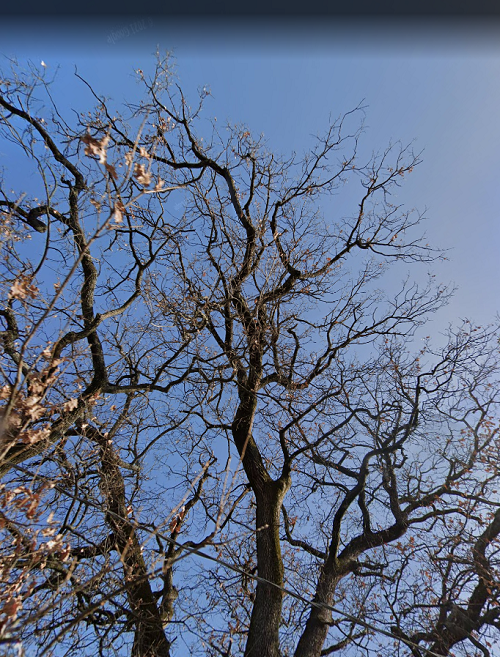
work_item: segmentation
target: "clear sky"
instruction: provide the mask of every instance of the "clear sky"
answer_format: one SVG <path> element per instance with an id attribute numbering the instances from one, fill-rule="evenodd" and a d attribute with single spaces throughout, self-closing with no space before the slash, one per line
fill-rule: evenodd
<path id="1" fill-rule="evenodd" d="M 414 149 L 422 154 L 423 162 L 400 188 L 396 202 L 427 211 L 426 231 L 429 243 L 450 249 L 448 262 L 432 266 L 440 281 L 455 283 L 459 289 L 453 301 L 433 324 L 434 332 L 465 316 L 482 324 L 492 320 L 500 305 L 500 277 L 498 271 L 500 232 L 500 188 L 498 183 L 500 135 L 500 28 L 482 23 L 460 24 L 342 21 L 275 21 L 181 22 L 140 15 L 136 18 L 85 19 L 79 22 L 36 21 L 20 23 L 4 21 L 0 34 L 2 54 L 38 64 L 44 60 L 48 76 L 60 66 L 56 91 L 65 106 L 82 110 L 94 104 L 85 87 L 73 77 L 74 68 L 92 84 L 97 93 L 115 100 L 117 109 L 123 99 L 134 100 L 140 91 L 132 75 L 134 69 L 152 70 L 155 49 L 174 51 L 181 85 L 194 103 L 197 87 L 208 86 L 212 94 L 205 107 L 206 119 L 216 115 L 220 122 L 245 123 L 254 133 L 265 135 L 271 148 L 285 155 L 294 150 L 301 152 L 313 143 L 311 135 L 323 132 L 330 114 L 335 117 L 361 103 L 366 104 L 366 128 L 363 145 L 367 152 L 382 150 L 391 141 L 414 142 Z M 0 150 L 3 167 L 10 168 L 4 146 Z"/>

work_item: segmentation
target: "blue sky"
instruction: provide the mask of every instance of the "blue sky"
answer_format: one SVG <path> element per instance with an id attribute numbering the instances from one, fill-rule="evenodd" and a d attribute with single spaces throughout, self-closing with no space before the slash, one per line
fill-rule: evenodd
<path id="1" fill-rule="evenodd" d="M 94 104 L 86 88 L 73 76 L 74 68 L 91 83 L 98 94 L 113 98 L 118 108 L 122 100 L 137 98 L 140 90 L 133 76 L 133 69 L 152 70 L 155 49 L 174 51 L 179 78 L 188 98 L 195 102 L 197 87 L 208 86 L 212 94 L 205 107 L 204 117 L 217 116 L 219 122 L 244 123 L 255 133 L 265 135 L 270 148 L 285 155 L 294 150 L 300 153 L 313 143 L 312 136 L 325 130 L 329 115 L 337 116 L 363 102 L 366 107 L 366 128 L 362 146 L 368 152 L 382 150 L 391 141 L 412 142 L 424 161 L 398 190 L 397 202 L 427 212 L 426 233 L 431 244 L 450 249 L 448 262 L 431 266 L 439 281 L 455 283 L 459 289 L 452 303 L 433 323 L 435 332 L 465 316 L 482 324 L 492 320 L 499 308 L 500 278 L 497 273 L 500 236 L 500 192 L 498 183 L 500 132 L 500 41 L 497 27 L 476 23 L 466 27 L 460 24 L 341 21 L 256 21 L 244 25 L 235 21 L 176 22 L 140 14 L 136 17 L 87 19 L 73 23 L 58 21 L 4 22 L 2 33 L 2 54 L 47 65 L 47 76 L 60 66 L 58 93 L 62 104 L 82 110 Z M 412 273 L 418 277 L 427 271 L 425 265 Z"/>

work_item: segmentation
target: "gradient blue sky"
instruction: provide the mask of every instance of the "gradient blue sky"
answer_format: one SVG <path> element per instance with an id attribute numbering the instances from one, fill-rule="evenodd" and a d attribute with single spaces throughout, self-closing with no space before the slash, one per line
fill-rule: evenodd
<path id="1" fill-rule="evenodd" d="M 414 150 L 422 153 L 423 162 L 398 191 L 397 202 L 426 211 L 426 231 L 429 243 L 450 249 L 448 262 L 431 266 L 439 281 L 455 283 L 459 289 L 450 305 L 432 324 L 434 333 L 465 316 L 482 324 L 492 320 L 500 307 L 500 278 L 497 273 L 500 238 L 500 188 L 498 183 L 500 135 L 500 27 L 484 23 L 394 22 L 321 20 L 273 21 L 171 21 L 141 14 L 135 18 L 87 18 L 80 21 L 4 21 L 0 30 L 1 52 L 22 62 L 29 59 L 37 65 L 44 60 L 48 76 L 60 65 L 56 95 L 67 106 L 82 110 L 94 104 L 85 87 L 73 77 L 74 68 L 91 83 L 98 94 L 113 98 L 118 108 L 123 99 L 134 100 L 140 92 L 132 74 L 134 69 L 152 70 L 155 49 L 174 51 L 180 83 L 194 103 L 197 88 L 206 85 L 212 90 L 203 115 L 216 116 L 220 122 L 245 123 L 254 133 L 266 135 L 269 147 L 285 155 L 294 150 L 300 153 L 313 143 L 311 136 L 324 131 L 330 114 L 335 117 L 361 103 L 366 104 L 366 128 L 363 144 L 367 152 L 382 150 L 391 141 L 414 142 Z M 9 169 L 6 148 L 0 147 L 1 165 Z"/>

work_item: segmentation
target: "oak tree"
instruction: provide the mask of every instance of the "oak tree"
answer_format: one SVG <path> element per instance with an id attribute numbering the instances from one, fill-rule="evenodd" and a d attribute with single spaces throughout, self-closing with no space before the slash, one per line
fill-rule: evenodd
<path id="1" fill-rule="evenodd" d="M 241 654 L 258 657 L 386 654 L 415 655 L 488 655 L 500 628 L 498 573 L 500 518 L 498 493 L 498 345 L 496 329 L 461 322 L 438 347 L 414 337 L 450 296 L 446 288 L 405 278 L 397 290 L 387 272 L 402 278 L 402 264 L 432 263 L 440 255 L 420 238 L 421 216 L 393 203 L 391 193 L 419 162 L 410 149 L 395 145 L 366 159 L 361 142 L 361 107 L 332 122 L 304 156 L 278 157 L 245 126 L 225 126 L 203 120 L 204 90 L 196 107 L 190 107 L 166 59 L 159 58 L 152 76 L 136 71 L 145 95 L 118 111 L 84 80 L 93 109 L 73 116 L 57 103 L 57 81 L 14 67 L 0 82 L 1 134 L 7 145 L 23 155 L 31 175 L 11 181 L 6 170 L 1 190 L 1 449 L 0 640 L 8 651 L 28 650 L 30 654 L 130 654 L 135 657 Z M 347 212 L 336 198 L 347 190 Z"/>

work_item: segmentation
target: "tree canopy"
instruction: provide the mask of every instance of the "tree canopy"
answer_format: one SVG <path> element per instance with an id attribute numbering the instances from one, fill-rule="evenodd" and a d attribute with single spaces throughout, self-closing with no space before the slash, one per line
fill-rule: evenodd
<path id="1" fill-rule="evenodd" d="M 276 155 L 245 126 L 222 126 L 205 119 L 205 90 L 194 107 L 184 96 L 167 59 L 159 58 L 152 76 L 136 71 L 144 94 L 118 112 L 85 81 L 92 104 L 86 114 L 67 115 L 57 103 L 57 82 L 15 67 L 0 80 L 0 131 L 5 147 L 27 162 L 18 190 L 2 181 L 0 196 L 1 387 L 0 466 L 0 640 L 4 654 L 163 657 L 189 654 L 264 657 L 392 654 L 406 656 L 490 655 L 500 627 L 498 574 L 500 526 L 498 404 L 498 328 L 461 321 L 437 347 L 421 331 L 431 315 L 445 304 L 451 291 L 429 279 L 407 277 L 395 288 L 405 262 L 410 270 L 441 257 L 421 236 L 421 215 L 394 203 L 391 193 L 420 161 L 410 148 L 396 144 L 365 158 L 361 107 L 331 122 L 304 155 Z"/>

